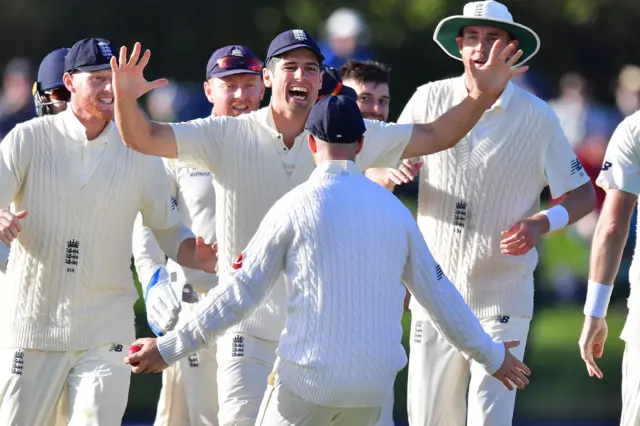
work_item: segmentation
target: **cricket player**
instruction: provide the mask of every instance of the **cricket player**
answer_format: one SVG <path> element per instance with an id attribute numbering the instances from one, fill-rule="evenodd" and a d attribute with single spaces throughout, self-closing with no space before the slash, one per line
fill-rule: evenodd
<path id="1" fill-rule="evenodd" d="M 601 171 L 595 182 L 606 191 L 606 196 L 597 224 L 592 242 L 588 288 L 584 309 L 585 320 L 579 343 L 581 354 L 589 375 L 602 378 L 603 374 L 593 358 L 602 358 L 608 333 L 606 315 L 615 279 L 619 269 L 624 246 L 628 237 L 630 222 L 640 194 L 640 112 L 636 112 L 628 117 L 619 124 L 608 145 Z M 637 255 L 639 239 L 637 234 L 635 250 L 629 273 L 629 279 L 631 286 L 628 302 L 628 316 L 620 337 L 625 343 L 622 371 L 622 412 L 620 426 L 640 426 L 640 372 L 637 365 L 640 358 L 640 316 L 638 287 L 640 280 L 640 266 Z"/>
<path id="2" fill-rule="evenodd" d="M 343 84 L 341 75 L 338 69 L 323 65 L 322 70 L 323 71 L 322 78 L 322 82 L 316 102 L 320 100 L 324 97 L 330 95 L 334 96 L 339 95 L 348 96 L 355 100 L 357 96 L 356 92 L 352 88 L 348 87 Z"/>
<path id="3" fill-rule="evenodd" d="M 417 221 L 429 247 L 446 275 L 450 277 L 487 332 L 496 340 L 518 340 L 523 343 L 514 350 L 514 356 L 523 359 L 533 308 L 533 273 L 538 261 L 535 245 L 541 236 L 563 228 L 577 221 L 593 210 L 595 203 L 593 186 L 562 131 L 557 118 L 547 104 L 510 82 L 485 113 L 477 125 L 452 148 L 424 158 L 424 165 L 420 172 Z M 410 306 L 412 313 L 408 389 L 408 415 L 411 426 L 511 425 L 516 393 L 499 386 L 474 362 L 470 362 L 438 334 L 428 321 L 428 315 L 418 302 L 413 299 Z M 492 45 L 498 40 L 504 44 L 516 42 L 523 53 L 519 64 L 525 63 L 539 50 L 540 41 L 533 30 L 514 22 L 506 6 L 495 1 L 482 1 L 465 4 L 462 15 L 445 18 L 436 28 L 434 38 L 447 54 L 463 62 L 465 71 L 462 76 L 430 83 L 418 88 L 401 115 L 399 122 L 431 122 L 460 102 L 475 87 L 469 71 L 487 60 Z M 547 185 L 554 200 L 566 194 L 561 203 L 548 210 L 540 211 L 540 194 Z"/>
<path id="4" fill-rule="evenodd" d="M 267 212 L 280 197 L 308 179 L 313 170 L 313 159 L 306 143 L 307 132 L 304 127 L 311 107 L 315 104 L 322 78 L 321 65 L 323 57 L 316 42 L 306 31 L 297 29 L 280 33 L 269 45 L 263 78 L 266 86 L 272 90 L 270 105 L 257 111 L 237 117 L 213 117 L 172 124 L 150 122 L 138 107 L 137 98 L 167 80 L 145 81 L 143 71 L 151 56 L 148 50 L 141 56 L 141 45 L 136 43 L 128 61 L 126 46 L 121 48 L 119 61 L 113 60 L 116 123 L 125 144 L 142 153 L 176 159 L 178 166 L 200 168 L 213 172 L 216 189 L 216 235 L 219 248 L 220 274 L 228 273 L 237 254 L 249 242 Z M 218 361 L 219 419 L 221 425 L 254 425 L 269 375 L 276 357 L 275 351 L 283 330 L 286 307 L 286 293 L 284 285 L 276 285 L 264 302 L 248 317 L 220 335 L 217 342 Z M 475 123 L 489 103 L 513 76 L 523 73 L 526 69 L 511 69 L 521 52 L 516 53 L 509 62 L 505 56 L 514 52 L 513 45 L 501 56 L 497 55 L 498 45 L 488 63 L 473 70 L 479 87 L 458 106 L 435 123 L 404 126 L 368 121 L 364 145 L 357 164 L 363 170 L 372 167 L 395 167 L 403 156 L 410 157 L 435 152 L 454 145 Z"/>
<path id="5" fill-rule="evenodd" d="M 351 58 L 348 62 L 341 67 L 341 72 L 344 85 L 353 88 L 357 95 L 357 102 L 365 118 L 375 120 L 388 121 L 390 103 L 390 71 L 388 67 L 381 63 L 369 60 L 365 61 L 359 61 Z"/>
<path id="6" fill-rule="evenodd" d="M 64 85 L 62 79 L 64 72 L 64 59 L 68 51 L 66 47 L 51 52 L 44 57 L 39 66 L 37 79 L 34 83 L 33 90 L 34 103 L 37 115 L 40 116 L 59 113 L 65 109 L 70 96 L 69 92 Z M 0 275 L 5 273 L 8 261 L 10 249 L 9 245 L 0 242 Z"/>
<path id="7" fill-rule="evenodd" d="M 363 176 L 355 162 L 356 154 L 362 150 L 366 127 L 356 101 L 340 95 L 323 98 L 311 111 L 307 124 L 309 147 L 317 167 L 308 180 L 284 196 L 269 210 L 254 237 L 234 262 L 233 272 L 222 276 L 222 284 L 211 291 L 197 307 L 197 314 L 180 328 L 158 339 L 140 339 L 133 344 L 143 345 L 142 351 L 127 358 L 125 362 L 139 362 L 132 371 L 158 371 L 212 340 L 216 334 L 247 316 L 267 296 L 284 272 L 288 291 L 286 324 L 277 349 L 278 356 L 256 425 L 283 426 L 374 425 L 380 416 L 381 406 L 388 396 L 389 385 L 407 360 L 401 341 L 401 302 L 404 296 L 403 281 L 429 313 L 435 328 L 467 356 L 483 365 L 486 371 L 511 386 L 510 380 L 521 389 L 528 383 L 526 367 L 507 350 L 518 343 L 496 343 L 483 330 L 460 295 L 435 263 L 410 212 L 392 194 Z"/>
<path id="8" fill-rule="evenodd" d="M 216 349 L 213 345 L 190 355 L 163 371 L 163 383 L 154 426 L 218 426 L 218 413 Z M 258 109 L 265 91 L 262 79 L 262 62 L 248 47 L 233 45 L 216 49 L 207 63 L 204 87 L 205 96 L 213 104 L 212 116 L 238 116 Z M 208 241 L 215 241 L 215 192 L 211 173 L 205 170 L 190 168 L 174 168 L 168 159 L 163 159 L 167 171 L 172 180 L 174 196 L 177 200 L 183 221 L 192 231 L 201 235 Z M 165 255 L 160 248 L 152 232 L 138 220 L 134 229 L 133 247 L 135 263 L 141 282 L 149 283 L 159 267 L 165 265 Z M 170 259 L 166 263 L 166 269 L 179 284 L 193 288 L 199 294 L 204 294 L 217 284 L 217 275 L 182 267 Z M 181 305 L 182 318 L 188 315 L 193 305 L 183 301 Z M 170 296 L 163 301 L 166 305 L 171 305 L 174 299 Z"/>
<path id="9" fill-rule="evenodd" d="M 7 365 L 0 376 L 0 425 L 45 425 L 54 420 L 56 407 L 61 399 L 67 400 L 65 416 L 69 424 L 120 425 L 128 397 L 130 369 L 121 362 L 126 343 L 135 335 L 133 303 L 139 298 L 130 276 L 131 236 L 136 215 L 142 211 L 144 223 L 152 229 L 165 252 L 184 266 L 211 271 L 216 267 L 215 250 L 193 235 L 182 223 L 170 190 L 170 182 L 160 159 L 139 154 L 124 148 L 113 122 L 113 96 L 110 65 L 112 46 L 108 40 L 91 38 L 78 41 L 66 55 L 63 82 L 71 94 L 67 110 L 55 115 L 48 115 L 17 125 L 0 144 L 0 206 L 13 205 L 14 213 L 0 209 L 0 242 L 12 244 L 6 275 L 0 279 L 0 355 Z"/>

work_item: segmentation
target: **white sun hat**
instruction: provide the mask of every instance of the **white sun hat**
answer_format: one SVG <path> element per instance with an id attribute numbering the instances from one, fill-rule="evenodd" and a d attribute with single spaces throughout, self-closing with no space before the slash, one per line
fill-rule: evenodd
<path id="1" fill-rule="evenodd" d="M 462 15 L 457 15 L 445 18 L 439 23 L 434 32 L 434 41 L 450 56 L 458 60 L 462 60 L 456 38 L 461 35 L 462 28 L 469 26 L 491 26 L 507 30 L 518 42 L 518 48 L 524 52 L 517 65 L 522 65 L 534 56 L 540 48 L 540 40 L 537 34 L 531 29 L 521 24 L 515 23 L 511 14 L 505 5 L 493 0 L 486 1 L 477 1 L 468 3 L 464 6 Z"/>

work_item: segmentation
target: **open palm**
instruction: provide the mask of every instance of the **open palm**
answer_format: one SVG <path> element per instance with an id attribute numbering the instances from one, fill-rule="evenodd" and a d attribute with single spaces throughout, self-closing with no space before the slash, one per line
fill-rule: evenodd
<path id="1" fill-rule="evenodd" d="M 477 89 L 482 93 L 499 95 L 504 89 L 510 80 L 515 77 L 524 73 L 528 70 L 528 66 L 515 67 L 514 66 L 523 54 L 522 50 L 517 51 L 513 42 L 503 49 L 501 49 L 502 44 L 501 40 L 496 40 L 490 52 L 487 62 L 479 66 L 472 61 L 468 64 L 472 78 Z"/>
<path id="2" fill-rule="evenodd" d="M 163 78 L 149 82 L 144 78 L 143 71 L 150 59 L 151 52 L 147 49 L 140 59 L 140 55 L 142 48 L 140 43 L 136 42 L 128 62 L 127 61 L 127 49 L 125 45 L 121 47 L 118 61 L 114 55 L 111 59 L 111 68 L 113 72 L 112 82 L 115 99 L 128 97 L 137 99 L 152 90 L 156 88 L 162 87 L 168 84 L 168 80 Z"/>

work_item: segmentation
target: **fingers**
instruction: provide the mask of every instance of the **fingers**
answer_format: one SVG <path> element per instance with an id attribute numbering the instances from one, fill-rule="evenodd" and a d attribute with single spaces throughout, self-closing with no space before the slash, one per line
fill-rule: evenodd
<path id="1" fill-rule="evenodd" d="M 524 374 L 528 376 L 531 374 L 531 371 L 528 366 L 521 361 L 514 357 L 514 361 L 516 368 Z"/>
<path id="2" fill-rule="evenodd" d="M 26 217 L 27 214 L 25 210 L 15 215 L 7 210 L 0 210 L 0 241 L 6 244 L 10 244 L 15 238 L 17 238 L 22 229 L 20 222 L 20 217 Z"/>
<path id="3" fill-rule="evenodd" d="M 142 57 L 136 66 L 137 68 L 144 69 L 145 67 L 148 63 L 150 58 L 151 52 L 148 48 L 144 53 Z"/>
<path id="4" fill-rule="evenodd" d="M 507 377 L 503 376 L 499 377 L 497 377 L 504 385 L 509 391 L 513 390 L 513 387 L 510 381 Z"/>
<path id="5" fill-rule="evenodd" d="M 500 58 L 500 50 L 502 43 L 500 39 L 497 39 L 494 43 L 491 49 L 487 63 L 488 65 L 496 63 Z M 470 61 L 471 64 L 474 61 Z"/>
<path id="6" fill-rule="evenodd" d="M 141 44 L 138 42 L 136 42 L 133 49 L 128 63 L 126 64 L 132 67 L 134 67 L 137 65 L 140 54 L 141 48 Z"/>
<path id="7" fill-rule="evenodd" d="M 27 210 L 23 210 L 19 212 L 14 215 L 19 219 L 22 219 L 28 216 L 28 212 Z"/>
<path id="8" fill-rule="evenodd" d="M 119 55 L 119 59 L 118 62 L 120 67 L 123 67 L 127 63 L 126 59 L 127 55 L 127 50 L 126 46 L 121 46 Z"/>
<path id="9" fill-rule="evenodd" d="M 148 91 L 163 87 L 169 84 L 169 80 L 165 78 L 160 78 L 148 83 L 147 82 Z"/>
<path id="10" fill-rule="evenodd" d="M 512 78 L 523 74 L 529 70 L 529 66 L 527 64 L 526 66 L 512 67 L 511 70 L 511 74 Z"/>
<path id="11" fill-rule="evenodd" d="M 525 386 L 529 383 L 529 381 L 519 370 L 515 369 L 514 370 L 507 372 L 506 376 L 510 382 L 511 381 L 518 389 L 523 390 Z"/>
<path id="12" fill-rule="evenodd" d="M 118 63 L 116 57 L 114 56 L 116 55 L 112 56 L 110 60 L 110 64 L 112 72 L 116 72 L 118 69 Z"/>
<path id="13" fill-rule="evenodd" d="M 580 341 L 580 348 L 581 356 L 585 364 L 589 376 L 592 377 L 595 375 L 599 378 L 604 377 L 601 371 L 598 367 L 593 358 L 593 347 L 590 340 Z"/>
<path id="14" fill-rule="evenodd" d="M 509 67 L 511 67 L 515 65 L 521 57 L 523 55 L 523 51 L 522 50 L 518 50 L 514 55 L 512 55 L 506 63 Z"/>
<path id="15" fill-rule="evenodd" d="M 514 348 L 520 345 L 520 341 L 518 340 L 509 340 L 511 341 L 507 341 L 503 342 L 504 346 L 508 349 Z"/>
<path id="16" fill-rule="evenodd" d="M 500 51 L 499 52 L 498 60 L 500 63 L 504 63 L 514 54 L 515 50 L 515 44 L 513 43 L 509 43 L 505 48 Z"/>
<path id="17" fill-rule="evenodd" d="M 407 183 L 410 181 L 398 170 L 392 169 L 388 169 L 388 179 L 392 182 L 397 185 L 402 185 L 403 183 Z"/>
<path id="18" fill-rule="evenodd" d="M 593 349 L 593 353 L 596 358 L 602 358 L 604 349 L 604 342 L 597 342 L 596 344 L 595 342 Z"/>

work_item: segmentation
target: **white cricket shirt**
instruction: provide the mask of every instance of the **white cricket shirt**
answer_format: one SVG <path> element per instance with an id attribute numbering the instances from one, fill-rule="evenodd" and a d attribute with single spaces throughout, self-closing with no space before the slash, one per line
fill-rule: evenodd
<path id="1" fill-rule="evenodd" d="M 435 262 L 409 210 L 390 192 L 363 176 L 354 162 L 340 161 L 320 164 L 308 180 L 287 194 L 270 209 L 255 235 L 236 260 L 235 267 L 221 276 L 221 284 L 210 292 L 197 306 L 193 318 L 174 331 L 158 339 L 158 347 L 165 362 L 171 364 L 213 340 L 217 334 L 247 316 L 271 292 L 284 285 L 277 278 L 283 274 L 286 278 L 286 325 L 279 342 L 275 369 L 285 387 L 311 403 L 332 407 L 380 407 L 388 396 L 389 385 L 408 360 L 401 344 L 402 301 L 405 294 L 403 282 L 428 313 L 429 319 L 443 336 L 469 358 L 479 362 L 492 375 L 504 361 L 504 345 L 494 342 L 484 331 L 460 295 Z"/>
<path id="2" fill-rule="evenodd" d="M 595 183 L 606 191 L 611 188 L 627 192 L 640 197 L 640 112 L 636 112 L 622 121 L 618 126 L 612 136 L 607 148 L 601 171 Z M 633 258 L 629 272 L 630 292 L 627 305 L 629 310 L 628 316 L 621 334 L 621 338 L 626 341 L 632 343 L 640 341 L 640 296 L 639 292 L 640 280 L 640 262 L 638 258 L 640 239 L 636 227 L 636 240 Z"/>
<path id="3" fill-rule="evenodd" d="M 270 106 L 236 117 L 209 117 L 172 125 L 176 137 L 178 150 L 177 167 L 192 167 L 211 171 L 214 176 L 216 199 L 216 233 L 219 249 L 219 275 L 230 271 L 232 262 L 251 239 L 268 210 L 286 193 L 308 179 L 314 169 L 313 159 L 306 141 L 306 131 L 297 137 L 293 148 L 297 153 L 295 166 L 289 175 L 286 170 L 278 149 L 282 136 L 274 127 Z M 372 167 L 396 167 L 411 136 L 413 125 L 399 125 L 365 120 L 367 128 L 363 149 L 358 156 L 357 164 L 362 170 Z M 232 328 L 228 332 L 243 332 L 266 340 L 277 341 L 284 326 L 285 307 L 284 302 L 286 296 L 284 286 L 279 285 L 249 317 Z"/>
<path id="4" fill-rule="evenodd" d="M 0 346 L 53 351 L 87 350 L 110 342 L 127 343 L 135 339 L 133 305 L 138 296 L 131 277 L 131 236 L 136 215 L 141 212 L 146 222 L 158 235 L 166 252 L 175 258 L 180 242 L 194 235 L 181 225 L 176 203 L 170 191 L 170 182 L 160 158 L 141 154 L 125 147 L 112 121 L 95 141 L 87 141 L 85 129 L 70 109 L 60 114 L 38 118 L 17 125 L 0 144 L 0 206 L 14 205 L 15 211 L 28 210 L 30 215 L 21 221 L 22 231 L 12 244 L 6 273 L 0 280 Z"/>
<path id="5" fill-rule="evenodd" d="M 567 140 L 556 116 L 546 103 L 513 84 L 509 84 L 503 94 L 472 131 L 453 148 L 425 157 L 420 176 L 417 221 L 433 254 L 478 317 L 509 316 L 531 317 L 533 310 L 533 273 L 538 261 L 536 248 L 520 256 L 503 255 L 500 248 L 501 233 L 517 222 L 538 212 L 540 208 L 540 193 L 548 185 L 554 199 L 590 181 Z M 427 84 L 418 88 L 400 117 L 399 122 L 431 122 L 462 101 L 466 95 L 465 79 L 461 76 Z M 412 309 L 415 315 L 424 315 L 414 303 Z"/>

